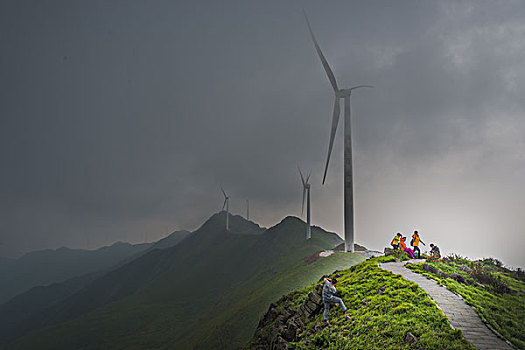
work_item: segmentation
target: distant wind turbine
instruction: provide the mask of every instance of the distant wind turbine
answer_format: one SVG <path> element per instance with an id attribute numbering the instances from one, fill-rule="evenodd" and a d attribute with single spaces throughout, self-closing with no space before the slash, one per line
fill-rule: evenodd
<path id="1" fill-rule="evenodd" d="M 309 180 L 311 173 L 309 173 L 306 179 L 307 180 L 305 180 L 301 171 L 299 167 L 298 168 L 303 186 L 302 210 L 301 215 L 305 214 L 304 213 L 304 207 L 305 197 L 306 195 L 307 205 L 307 217 L 306 234 L 306 238 L 307 240 L 311 238 L 311 229 L 310 210 L 311 206 L 310 205 L 310 187 Z"/>
<path id="2" fill-rule="evenodd" d="M 221 186 L 221 190 L 225 198 L 224 203 L 222 209 L 223 211 L 226 207 L 226 230 L 229 230 L 229 198 L 223 188 Z"/>
<path id="3" fill-rule="evenodd" d="M 363 88 L 371 88 L 374 86 L 368 85 L 360 85 L 347 89 L 339 89 L 334 75 L 318 44 L 311 27 L 306 13 L 304 13 L 308 28 L 316 50 L 326 73 L 335 93 L 335 98 L 331 130 L 328 153 L 323 178 L 323 184 L 324 184 L 331 154 L 340 114 L 340 99 L 344 98 L 344 209 L 345 231 L 345 250 L 348 252 L 354 252 L 354 232 L 353 187 L 353 169 L 352 150 L 351 127 L 350 100 L 351 92 L 356 89 Z"/>
<path id="4" fill-rule="evenodd" d="M 248 221 L 249 219 L 249 201 L 247 198 L 246 202 L 247 208 L 247 213 L 246 217 Z"/>

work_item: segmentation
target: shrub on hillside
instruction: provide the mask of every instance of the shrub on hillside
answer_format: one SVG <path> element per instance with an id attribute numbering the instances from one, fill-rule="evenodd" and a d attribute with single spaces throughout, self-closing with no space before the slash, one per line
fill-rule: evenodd
<path id="1" fill-rule="evenodd" d="M 503 294 L 504 293 L 510 294 L 516 292 L 509 288 L 499 275 L 490 271 L 486 268 L 485 263 L 487 259 L 481 262 L 474 262 L 472 268 L 471 275 L 474 279 L 483 284 L 491 287 L 497 293 Z"/>
<path id="2" fill-rule="evenodd" d="M 455 254 L 451 254 L 444 258 L 443 257 L 443 262 L 447 262 L 445 263 L 451 262 L 455 264 L 455 265 L 459 265 L 470 266 L 471 262 L 467 258 L 460 256 L 462 255 Z"/>
<path id="3" fill-rule="evenodd" d="M 515 269 L 517 270 L 513 270 L 509 272 L 509 276 L 521 281 L 525 281 L 525 271 L 520 268 Z"/>
<path id="4" fill-rule="evenodd" d="M 422 265 L 422 269 L 427 272 L 429 272 L 439 276 L 442 278 L 450 278 L 464 284 L 469 284 L 469 283 L 463 276 L 459 274 L 454 272 L 450 274 L 439 270 L 439 269 L 432 265 L 426 263 Z"/>

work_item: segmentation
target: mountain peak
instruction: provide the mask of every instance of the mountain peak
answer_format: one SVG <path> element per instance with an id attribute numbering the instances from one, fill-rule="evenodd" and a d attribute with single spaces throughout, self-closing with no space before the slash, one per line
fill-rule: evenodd
<path id="1" fill-rule="evenodd" d="M 228 232 L 235 234 L 258 234 L 262 233 L 265 229 L 261 227 L 257 224 L 253 222 L 246 219 L 240 215 L 236 215 L 229 213 L 229 228 Z M 203 228 L 215 228 L 222 227 L 226 228 L 226 211 L 221 211 L 214 214 L 203 224 L 199 230 Z"/>

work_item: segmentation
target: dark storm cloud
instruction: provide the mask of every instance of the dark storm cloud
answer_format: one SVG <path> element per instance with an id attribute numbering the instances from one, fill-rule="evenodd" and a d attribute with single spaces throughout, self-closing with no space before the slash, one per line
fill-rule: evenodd
<path id="1" fill-rule="evenodd" d="M 272 225 L 287 215 L 300 213 L 301 187 L 296 166 L 313 171 L 313 219 L 316 224 L 341 233 L 342 134 L 338 134 L 325 187 L 319 185 L 327 150 L 333 95 L 310 40 L 302 14 L 303 6 L 309 13 L 314 30 L 341 87 L 367 83 L 377 88 L 355 92 L 352 97 L 356 179 L 356 240 L 379 249 L 392 231 L 420 228 L 451 252 L 460 233 L 465 239 L 463 253 L 478 256 L 499 254 L 513 264 L 525 263 L 483 243 L 471 244 L 473 231 L 487 241 L 494 230 L 509 232 L 506 239 L 516 240 L 525 233 L 518 216 L 523 207 L 522 179 L 525 174 L 524 103 L 525 7 L 521 3 L 385 1 L 341 2 L 199 2 L 11 1 L 0 4 L 1 66 L 1 223 L 1 254 L 62 245 L 95 247 L 118 239 L 141 240 L 147 231 L 152 239 L 177 228 L 194 229 L 222 205 L 221 185 L 232 195 L 231 207 L 235 213 L 244 213 L 245 199 L 251 199 L 252 217 L 263 225 Z"/>

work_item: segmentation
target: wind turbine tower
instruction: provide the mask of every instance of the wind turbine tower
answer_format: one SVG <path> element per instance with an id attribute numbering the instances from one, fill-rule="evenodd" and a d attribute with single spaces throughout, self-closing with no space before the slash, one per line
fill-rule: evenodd
<path id="1" fill-rule="evenodd" d="M 246 217 L 248 221 L 249 219 L 249 201 L 247 198 L 246 202 L 247 208 L 247 213 Z"/>
<path id="2" fill-rule="evenodd" d="M 299 167 L 298 168 L 303 186 L 302 212 L 301 215 L 305 214 L 304 213 L 304 207 L 305 197 L 306 195 L 307 207 L 307 217 L 306 234 L 306 238 L 307 240 L 311 238 L 311 229 L 310 208 L 311 208 L 310 203 L 310 188 L 309 179 L 311 174 L 309 174 L 305 180 L 301 171 Z"/>
<path id="3" fill-rule="evenodd" d="M 226 207 L 226 213 L 225 211 L 226 217 L 226 229 L 228 232 L 229 228 L 229 198 L 223 188 L 221 186 L 221 190 L 225 198 L 224 203 L 222 209 L 223 211 Z"/>
<path id="4" fill-rule="evenodd" d="M 324 69 L 335 93 L 335 98 L 331 130 L 328 153 L 323 178 L 323 184 L 324 184 L 331 154 L 340 114 L 340 99 L 344 99 L 344 220 L 345 242 L 345 251 L 350 252 L 354 252 L 354 213 L 353 190 L 353 164 L 352 151 L 350 97 L 353 90 L 361 88 L 371 88 L 374 86 L 368 85 L 360 85 L 347 89 L 339 89 L 334 75 L 318 44 L 311 27 L 305 12 L 305 17 L 311 37 Z"/>

